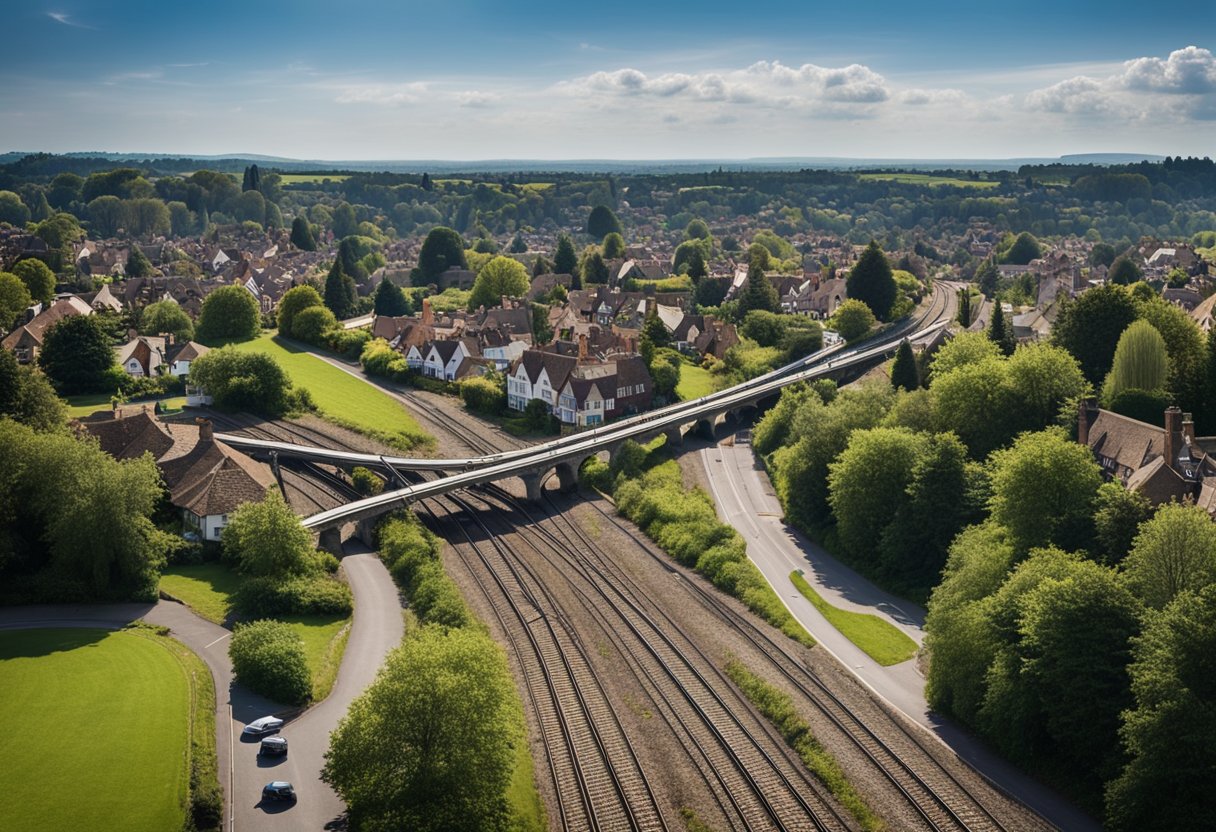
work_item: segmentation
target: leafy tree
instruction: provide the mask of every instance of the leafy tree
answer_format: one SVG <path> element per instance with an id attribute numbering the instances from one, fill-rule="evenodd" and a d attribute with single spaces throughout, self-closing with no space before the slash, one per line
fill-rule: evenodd
<path id="1" fill-rule="evenodd" d="M 324 302 L 317 290 L 310 285 L 305 284 L 293 287 L 286 292 L 280 300 L 277 311 L 277 323 L 280 334 L 291 335 L 294 330 L 294 319 L 298 314 L 306 309 L 317 306 L 323 306 Z"/>
<path id="2" fill-rule="evenodd" d="M 353 208 L 349 203 L 343 201 L 333 211 L 332 229 L 336 238 L 343 238 L 358 234 L 358 221 Z"/>
<path id="3" fill-rule="evenodd" d="M 1088 541 L 1094 501 L 1103 477 L 1089 449 L 1068 439 L 1061 430 L 1054 429 L 1021 435 L 1011 447 L 993 452 L 991 478 L 993 492 L 990 504 L 993 519 L 1007 528 L 1015 548 L 1022 553 L 1041 546 L 1080 547 Z"/>
<path id="4" fill-rule="evenodd" d="M 229 346 L 209 352 L 191 363 L 189 376 L 191 384 L 206 389 L 217 407 L 233 410 L 245 410 L 275 419 L 288 411 L 292 403 L 291 382 L 271 356 L 261 353 L 246 353 Z"/>
<path id="5" fill-rule="evenodd" d="M 292 337 L 313 344 L 320 344 L 326 334 L 339 326 L 337 319 L 331 311 L 325 306 L 312 306 L 299 312 L 293 319 L 291 333 Z"/>
<path id="6" fill-rule="evenodd" d="M 1201 413 L 1207 393 L 1205 387 L 1208 370 L 1208 359 L 1204 335 L 1188 314 L 1178 306 L 1168 302 L 1154 292 L 1150 300 L 1138 302 L 1137 306 L 1142 319 L 1152 324 L 1164 340 L 1166 350 L 1169 360 L 1169 373 L 1165 386 L 1173 395 L 1174 399 L 1183 410 Z"/>
<path id="7" fill-rule="evenodd" d="M 43 345 L 38 356 L 40 366 L 63 395 L 105 391 L 114 383 L 110 373 L 116 361 L 110 338 L 97 315 L 75 315 L 60 320 L 46 331 Z"/>
<path id="8" fill-rule="evenodd" d="M 879 320 L 886 320 L 896 299 L 897 289 L 892 270 L 882 250 L 875 241 L 871 241 L 850 272 L 847 281 L 847 293 L 850 299 L 855 299 L 865 303 Z"/>
<path id="9" fill-rule="evenodd" d="M 893 387 L 911 392 L 920 387 L 920 380 L 916 360 L 908 340 L 904 339 L 900 344 L 891 371 L 891 382 Z"/>
<path id="10" fill-rule="evenodd" d="M 1087 380 L 1094 385 L 1100 384 L 1110 370 L 1117 344 L 1124 331 L 1139 316 L 1136 304 L 1126 290 L 1117 286 L 1107 285 L 1089 289 L 1074 300 L 1063 300 L 1052 334 L 1053 342 L 1066 349 L 1076 357 Z"/>
<path id="11" fill-rule="evenodd" d="M 487 636 L 471 629 L 448 630 L 434 624 L 417 630 L 389 655 L 374 683 L 353 704 L 331 737 L 322 778 L 330 783 L 350 808 L 352 815 L 369 828 L 418 830 L 424 832 L 458 829 L 506 830 L 510 818 L 504 795 L 511 780 L 516 747 L 521 740 L 513 692 L 503 653 Z"/>
<path id="12" fill-rule="evenodd" d="M 1101 242 L 1096 242 L 1090 250 L 1088 261 L 1091 266 L 1103 265 L 1109 267 L 1115 259 L 1117 254 L 1113 246 L 1107 243 Z"/>
<path id="13" fill-rule="evenodd" d="M 1021 232 L 1010 247 L 1005 253 L 1003 259 L 1005 263 L 1020 265 L 1027 265 L 1033 260 L 1042 258 L 1042 249 L 1037 239 L 1028 232 Z"/>
<path id="14" fill-rule="evenodd" d="M 320 569 L 311 535 L 292 511 L 276 488 L 271 488 L 260 502 L 248 502 L 241 505 L 232 515 L 222 534 L 222 541 L 225 557 L 231 559 L 245 575 L 283 577 L 316 573 Z"/>
<path id="15" fill-rule="evenodd" d="M 1078 400 L 1088 393 L 1088 385 L 1075 358 L 1061 348 L 1044 343 L 1021 346 L 1006 362 L 1009 381 L 1017 401 L 1016 410 L 1020 428 L 1024 430 L 1038 430 L 1058 422 L 1073 424 Z"/>
<path id="16" fill-rule="evenodd" d="M 293 705 L 301 705 L 311 700 L 312 684 L 303 641 L 290 624 L 271 620 L 261 620 L 247 623 L 237 623 L 228 649 L 234 673 L 238 681 L 252 691 L 275 701 Z"/>
<path id="17" fill-rule="evenodd" d="M 468 306 L 469 310 L 474 310 L 481 306 L 491 308 L 499 305 L 503 297 L 519 298 L 526 295 L 530 286 L 529 276 L 523 265 L 514 259 L 504 256 L 496 256 L 487 263 L 478 274 L 471 293 Z"/>
<path id="18" fill-rule="evenodd" d="M 54 274 L 48 266 L 40 260 L 30 258 L 18 262 L 12 266 L 12 274 L 16 275 L 26 286 L 33 301 L 48 305 L 54 298 L 56 282 Z"/>
<path id="19" fill-rule="evenodd" d="M 749 266 L 755 266 L 762 270 L 768 270 L 772 265 L 772 255 L 768 248 L 761 243 L 757 242 L 753 242 L 748 249 L 748 258 Z"/>
<path id="20" fill-rule="evenodd" d="M 1096 558 L 1111 566 L 1120 564 L 1131 549 L 1139 527 L 1153 515 L 1153 507 L 1140 492 L 1127 489 L 1117 482 L 1105 482 L 1098 490 L 1094 504 L 1094 540 L 1091 549 Z"/>
<path id="21" fill-rule="evenodd" d="M 748 311 L 738 331 L 745 337 L 755 341 L 762 346 L 768 347 L 777 346 L 785 339 L 788 329 L 788 316 L 761 309 Z"/>
<path id="22" fill-rule="evenodd" d="M 655 394 L 669 400 L 674 399 L 681 375 L 682 362 L 677 354 L 670 350 L 659 350 L 651 364 L 650 370 Z"/>
<path id="23" fill-rule="evenodd" d="M 1103 385 L 1103 398 L 1108 404 L 1119 394 L 1127 390 L 1155 391 L 1164 389 L 1169 370 L 1169 364 L 1164 340 L 1155 327 L 1147 321 L 1139 320 L 1132 323 L 1121 336 L 1117 345 L 1111 369 Z"/>
<path id="24" fill-rule="evenodd" d="M 578 259 L 572 242 L 569 236 L 565 234 L 561 234 L 558 239 L 558 243 L 554 260 L 554 272 L 558 274 L 577 274 Z"/>
<path id="25" fill-rule="evenodd" d="M 740 316 L 746 318 L 747 314 L 755 310 L 760 310 L 776 313 L 780 311 L 780 301 L 777 291 L 758 264 L 753 262 L 749 267 L 747 276 L 740 290 L 738 312 Z"/>
<path id="26" fill-rule="evenodd" d="M 33 302 L 30 291 L 22 280 L 14 274 L 6 272 L 0 272 L 0 330 L 8 331 L 14 328 L 21 319 L 27 309 Z"/>
<path id="27" fill-rule="evenodd" d="M 1124 564 L 1129 583 L 1144 602 L 1155 609 L 1164 607 L 1185 591 L 1197 592 L 1216 581 L 1216 528 L 1202 508 L 1189 504 L 1168 503 L 1160 507 L 1154 516 L 1142 524 Z"/>
<path id="28" fill-rule="evenodd" d="M 0 223 L 7 223 L 19 227 L 23 227 L 31 220 L 31 213 L 17 193 L 5 190 L 0 190 Z"/>
<path id="29" fill-rule="evenodd" d="M 1108 271 L 1107 279 L 1110 283 L 1124 286 L 1133 284 L 1141 280 L 1143 273 L 1138 264 L 1126 253 L 1116 258 L 1112 263 Z"/>
<path id="30" fill-rule="evenodd" d="M 851 342 L 864 337 L 870 333 L 876 325 L 877 321 L 869 306 L 861 301 L 854 299 L 850 299 L 843 302 L 836 311 L 832 319 L 832 323 L 837 332 L 847 341 Z"/>
<path id="31" fill-rule="evenodd" d="M 589 284 L 606 284 L 609 279 L 609 270 L 599 249 L 590 245 L 585 251 L 576 270 L 580 283 L 585 282 Z"/>
<path id="32" fill-rule="evenodd" d="M 971 292 L 969 286 L 959 290 L 957 294 L 959 312 L 958 310 L 957 320 L 964 328 L 969 327 L 972 321 L 972 314 Z"/>
<path id="33" fill-rule="evenodd" d="M 412 305 L 402 289 L 386 277 L 382 279 L 378 285 L 374 295 L 374 313 L 379 316 L 397 317 L 412 314 Z"/>
<path id="34" fill-rule="evenodd" d="M 1121 735 L 1129 761 L 1118 778 L 1108 785 L 1106 793 L 1106 827 L 1117 832 L 1151 829 L 1182 829 L 1196 826 L 1197 819 L 1210 816 L 1212 771 L 1216 769 L 1216 678 L 1216 586 L 1209 586 L 1198 592 L 1180 596 L 1159 614 L 1148 618 L 1143 634 L 1135 641 L 1130 672 L 1135 706 L 1124 713 Z"/>
<path id="35" fill-rule="evenodd" d="M 209 293 L 203 302 L 196 328 L 196 337 L 205 343 L 212 344 L 222 340 L 241 340 L 257 337 L 261 328 L 261 316 L 258 302 L 244 286 L 229 285 L 218 288 Z"/>
<path id="36" fill-rule="evenodd" d="M 324 304 L 337 318 L 344 319 L 353 316 L 357 311 L 357 289 L 354 279 L 344 270 L 341 257 L 337 257 L 334 262 L 327 276 L 324 289 Z"/>
<path id="37" fill-rule="evenodd" d="M 193 322 L 180 305 L 170 299 L 151 303 L 142 311 L 139 321 L 139 332 L 145 335 L 157 335 L 163 333 L 171 333 L 180 343 L 193 338 L 194 332 Z"/>
<path id="38" fill-rule="evenodd" d="M 700 240 L 708 240 L 713 239 L 707 224 L 702 220 L 698 218 L 690 221 L 685 228 L 685 239 L 691 240 L 695 239 Z"/>
<path id="39" fill-rule="evenodd" d="M 66 415 L 63 402 L 56 394 L 44 375 L 30 367 L 19 365 L 14 355 L 9 350 L 0 350 L 0 416 L 7 416 L 38 431 L 50 431 L 63 425 Z M 0 545 L 0 564 L 5 559 Z"/>
<path id="40" fill-rule="evenodd" d="M 602 205 L 598 205 L 593 208 L 588 217 L 586 231 L 592 238 L 601 240 L 610 233 L 622 233 L 622 227 L 618 219 L 609 207 Z"/>
<path id="41" fill-rule="evenodd" d="M 975 281 L 984 296 L 991 299 L 995 296 L 1001 275 L 996 265 L 991 258 L 983 260 L 977 268 L 975 275 Z"/>
<path id="42" fill-rule="evenodd" d="M 603 257 L 607 260 L 617 259 L 623 257 L 626 249 L 624 240 L 620 233 L 614 232 L 605 236 L 602 243 Z"/>
<path id="43" fill-rule="evenodd" d="M 124 271 L 127 276 L 132 278 L 145 277 L 152 275 L 154 270 L 151 263 L 138 245 L 131 245 L 128 257 Z"/>
<path id="44" fill-rule="evenodd" d="M 85 233 L 75 217 L 66 213 L 58 213 L 36 225 L 33 232 L 48 245 L 47 263 L 54 270 L 63 270 L 73 263 L 73 244 L 83 238 Z"/>
<path id="45" fill-rule="evenodd" d="M 653 313 L 647 315 L 642 327 L 641 338 L 645 340 L 655 348 L 659 349 L 669 347 L 671 343 L 671 334 L 658 315 Z"/>
<path id="46" fill-rule="evenodd" d="M 1002 304 L 998 301 L 993 304 L 993 309 L 987 334 L 988 338 L 996 344 L 1003 354 L 1007 356 L 1012 355 L 1016 347 L 1016 341 L 1013 335 L 1011 323 L 1006 322 L 1003 310 Z"/>
<path id="47" fill-rule="evenodd" d="M 934 355 L 931 365 L 932 376 L 936 379 L 962 366 L 980 363 L 990 358 L 998 358 L 1001 354 L 999 347 L 983 333 L 973 332 L 960 332 L 940 347 Z"/>
<path id="48" fill-rule="evenodd" d="M 317 248 L 317 243 L 313 233 L 311 225 L 304 216 L 296 216 L 292 222 L 290 238 L 292 244 L 298 248 L 305 251 L 315 251 Z"/>
<path id="49" fill-rule="evenodd" d="M 452 267 L 467 268 L 468 264 L 466 259 L 464 242 L 459 233 L 450 228 L 438 226 L 430 231 L 424 241 L 419 254 L 418 273 L 421 279 L 415 282 L 415 285 L 425 285 L 436 281 L 439 275 Z"/>
<path id="50" fill-rule="evenodd" d="M 509 248 L 509 252 L 517 254 L 528 251 L 528 247 L 523 238 L 521 233 L 517 231 L 513 238 Z"/>

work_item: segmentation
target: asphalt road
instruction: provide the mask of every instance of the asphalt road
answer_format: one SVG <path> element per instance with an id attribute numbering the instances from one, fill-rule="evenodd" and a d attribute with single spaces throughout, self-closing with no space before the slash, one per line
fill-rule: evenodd
<path id="1" fill-rule="evenodd" d="M 252 832 L 265 829 L 321 830 L 339 823 L 345 809 L 341 800 L 319 777 L 329 736 L 354 700 L 371 683 L 388 652 L 400 643 L 403 633 L 402 609 L 398 592 L 387 571 L 376 555 L 353 541 L 342 563 L 354 597 L 355 610 L 352 627 L 336 682 L 328 698 L 288 722 L 281 734 L 289 739 L 289 753 L 286 759 L 258 760 L 258 742 L 241 742 L 241 731 L 247 722 L 272 713 L 290 715 L 295 712 L 235 685 L 227 650 L 231 631 L 198 617 L 188 608 L 176 603 L 17 607 L 0 609 L 0 629 L 24 629 L 48 627 L 99 627 L 116 630 L 139 618 L 171 629 L 172 635 L 202 657 L 212 672 L 217 692 L 217 758 L 225 799 L 226 829 Z M 261 788 L 272 780 L 290 780 L 300 797 L 295 805 L 261 803 Z"/>
<path id="2" fill-rule="evenodd" d="M 767 476 L 747 443 L 718 445 L 699 451 L 721 518 L 738 530 L 748 544 L 748 554 L 788 608 L 822 646 L 874 692 L 938 738 L 976 770 L 1063 830 L 1098 830 L 1101 826 L 1078 808 L 994 754 L 960 726 L 931 711 L 924 695 L 924 680 L 913 660 L 889 667 L 882 667 L 837 631 L 794 587 L 788 576 L 797 568 L 827 601 L 842 608 L 879 615 L 912 637 L 918 644 L 923 643 L 924 609 L 881 590 L 782 521 L 783 512 Z"/>

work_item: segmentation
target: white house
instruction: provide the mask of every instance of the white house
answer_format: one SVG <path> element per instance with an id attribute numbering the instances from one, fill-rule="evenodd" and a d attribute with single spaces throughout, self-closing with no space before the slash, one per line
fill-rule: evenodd
<path id="1" fill-rule="evenodd" d="M 459 377 L 462 364 L 473 355 L 465 339 L 457 340 L 433 341 L 425 354 L 422 366 L 423 374 L 429 377 L 452 381 Z"/>
<path id="2" fill-rule="evenodd" d="M 194 341 L 188 341 L 175 352 L 171 351 L 170 376 L 181 377 L 188 375 L 192 361 L 209 352 L 209 348 Z"/>
<path id="3" fill-rule="evenodd" d="M 558 393 L 562 388 L 577 364 L 577 358 L 533 349 L 525 351 L 513 366 L 508 376 L 508 407 L 520 411 L 524 410 L 530 400 L 538 398 L 547 402 L 556 414 L 558 407 Z"/>

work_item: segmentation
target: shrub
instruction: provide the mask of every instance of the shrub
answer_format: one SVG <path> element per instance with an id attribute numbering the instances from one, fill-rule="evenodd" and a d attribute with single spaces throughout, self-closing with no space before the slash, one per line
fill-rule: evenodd
<path id="1" fill-rule="evenodd" d="M 460 395 L 468 408 L 476 412 L 492 416 L 502 412 L 506 404 L 506 395 L 502 385 L 492 377 L 484 376 L 480 377 L 475 376 L 462 380 L 459 385 Z"/>
<path id="2" fill-rule="evenodd" d="M 307 343 L 319 345 L 323 342 L 323 336 L 330 330 L 338 326 L 336 317 L 326 306 L 310 306 L 298 312 L 294 317 L 290 334 L 294 337 Z"/>
<path id="3" fill-rule="evenodd" d="M 290 626 L 281 622 L 262 620 L 246 624 L 238 624 L 233 634 L 229 651 L 237 681 L 256 693 L 286 704 L 301 705 L 310 700 L 312 688 L 311 678 L 302 641 Z"/>
<path id="4" fill-rule="evenodd" d="M 843 339 L 850 342 L 865 337 L 873 328 L 877 322 L 873 313 L 867 305 L 861 301 L 849 298 L 837 310 L 833 320 L 836 329 Z"/>
<path id="5" fill-rule="evenodd" d="M 339 326 L 331 329 L 325 333 L 323 340 L 327 348 L 348 358 L 353 359 L 358 359 L 364 348 L 373 339 L 370 331 L 363 329 L 345 329 Z"/>
<path id="6" fill-rule="evenodd" d="M 385 561 L 394 580 L 407 596 L 415 613 L 423 624 L 435 624 L 449 628 L 465 628 L 474 621 L 453 581 L 446 575 L 439 557 L 442 543 L 411 514 L 393 516 L 380 527 L 379 538 L 381 558 Z"/>
<path id="7" fill-rule="evenodd" d="M 367 496 L 379 494 L 383 490 L 384 482 L 381 478 L 365 467 L 358 466 L 353 469 L 351 477 L 353 486 L 359 494 Z"/>
<path id="8" fill-rule="evenodd" d="M 353 607 L 351 592 L 345 584 L 334 578 L 325 576 L 298 576 L 285 579 L 276 577 L 252 577 L 245 580 L 235 594 L 234 603 L 243 614 L 250 616 L 318 615 L 349 615 Z"/>

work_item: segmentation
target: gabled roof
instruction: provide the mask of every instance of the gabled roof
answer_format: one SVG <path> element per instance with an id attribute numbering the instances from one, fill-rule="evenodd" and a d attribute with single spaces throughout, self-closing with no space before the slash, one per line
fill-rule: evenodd
<path id="1" fill-rule="evenodd" d="M 546 371 L 550 384 L 553 388 L 561 389 L 578 362 L 576 357 L 563 355 L 552 352 L 535 349 L 524 350 L 522 355 L 512 366 L 512 374 L 521 365 L 524 369 L 531 384 L 535 384 L 539 379 L 542 369 Z"/>
<path id="2" fill-rule="evenodd" d="M 1137 471 L 1153 458 L 1162 456 L 1164 451 L 1165 430 L 1106 410 L 1099 410 L 1089 429 L 1089 446 L 1101 456 L 1114 460 L 1118 465 Z"/>

